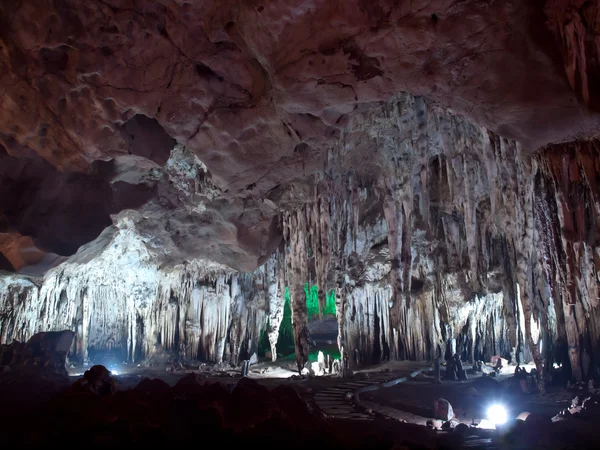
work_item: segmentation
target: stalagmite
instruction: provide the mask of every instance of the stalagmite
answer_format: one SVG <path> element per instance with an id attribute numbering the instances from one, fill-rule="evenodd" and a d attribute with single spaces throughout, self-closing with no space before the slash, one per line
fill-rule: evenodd
<path id="1" fill-rule="evenodd" d="M 141 217 L 124 211 L 100 237 L 64 263 L 39 278 L 15 275 L 0 278 L 1 341 L 23 340 L 40 330 L 69 329 L 77 332 L 71 358 L 87 360 L 108 349 L 130 361 L 176 358 L 237 364 L 256 350 L 261 330 L 267 333 L 272 359 L 276 360 L 286 292 L 290 292 L 297 368 L 301 372 L 309 357 L 308 321 L 322 318 L 329 290 L 334 289 L 338 348 L 350 366 L 394 359 L 442 359 L 457 351 L 463 360 L 484 360 L 498 354 L 514 362 L 536 361 L 541 389 L 545 372 L 554 361 L 570 364 L 574 378 L 584 378 L 587 362 L 597 371 L 600 358 L 599 281 L 600 251 L 595 238 L 600 232 L 599 185 L 600 155 L 598 142 L 544 148 L 534 155 L 519 144 L 474 125 L 449 110 L 407 94 L 399 94 L 389 101 L 372 105 L 348 118 L 337 142 L 328 149 L 323 171 L 279 189 L 282 201 L 269 200 L 276 237 L 273 254 L 262 254 L 263 267 L 244 273 L 205 259 L 156 263 L 156 254 L 171 235 L 150 236 Z M 178 190 L 163 201 L 186 201 L 199 223 L 212 220 L 210 202 L 223 194 L 211 181 L 205 166 L 178 145 L 164 173 Z M 318 314 L 308 311 L 305 290 L 314 289 L 318 289 Z M 245 234 L 228 221 L 221 233 L 229 239 Z"/>
<path id="2" fill-rule="evenodd" d="M 272 358 L 272 361 L 275 362 L 277 358 L 277 343 L 280 325 L 283 317 L 285 296 L 284 293 L 285 287 L 280 280 L 280 254 L 277 252 L 268 260 L 265 267 L 266 275 L 266 282 L 268 301 L 268 318 L 269 322 L 268 336 Z"/>
<path id="3" fill-rule="evenodd" d="M 304 209 L 300 209 L 291 213 L 289 217 L 291 234 L 291 241 L 290 245 L 291 259 L 290 293 L 292 310 L 292 322 L 294 333 L 294 342 L 297 366 L 300 374 L 308 361 L 309 345 L 308 315 L 306 302 L 303 297 L 303 282 L 307 279 L 306 258 L 306 239 L 305 235 L 306 225 L 306 218 Z"/>

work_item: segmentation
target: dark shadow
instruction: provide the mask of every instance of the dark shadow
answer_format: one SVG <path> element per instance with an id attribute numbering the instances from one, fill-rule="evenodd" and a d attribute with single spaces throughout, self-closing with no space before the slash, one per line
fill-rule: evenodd
<path id="1" fill-rule="evenodd" d="M 166 163 L 169 158 L 171 151 L 177 142 L 168 134 L 156 119 L 150 118 L 142 114 L 137 114 L 122 125 L 120 131 L 123 138 L 127 141 L 130 154 L 137 155 L 149 159 L 162 166 Z"/>

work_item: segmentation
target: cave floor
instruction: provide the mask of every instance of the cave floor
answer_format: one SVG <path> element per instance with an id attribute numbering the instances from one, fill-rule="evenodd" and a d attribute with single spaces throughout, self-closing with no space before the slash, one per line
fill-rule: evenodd
<path id="1" fill-rule="evenodd" d="M 581 421 L 571 421 L 553 424 L 550 434 L 544 425 L 532 426 L 526 430 L 496 431 L 486 417 L 487 408 L 492 404 L 503 404 L 510 418 L 515 418 L 522 412 L 532 413 L 545 424 L 559 411 L 567 407 L 575 394 L 560 387 L 549 387 L 546 395 L 524 394 L 511 382 L 514 366 L 506 367 L 497 378 L 491 378 L 480 374 L 472 375 L 465 381 L 444 381 L 440 384 L 433 384 L 431 376 L 426 375 L 432 364 L 428 362 L 390 362 L 356 371 L 352 380 L 343 380 L 335 376 L 307 377 L 300 379 L 289 378 L 296 373 L 293 362 L 281 361 L 274 363 L 262 361 L 250 368 L 249 377 L 258 381 L 270 389 L 280 385 L 287 385 L 293 388 L 314 407 L 319 410 L 333 426 L 343 430 L 351 424 L 353 430 L 359 430 L 399 442 L 410 436 L 410 442 L 420 441 L 427 449 L 448 446 L 458 448 L 485 449 L 504 448 L 517 449 L 550 448 L 588 448 L 591 442 L 600 442 L 600 436 L 595 427 Z M 448 431 L 433 431 L 424 426 L 433 416 L 433 404 L 437 398 L 445 398 L 452 404 L 458 422 L 479 427 L 467 438 Z M 162 370 L 137 368 L 118 376 L 119 388 L 126 389 L 133 387 L 144 377 L 159 378 L 171 385 L 191 371 L 169 372 Z M 395 386 L 361 394 L 360 404 L 356 404 L 350 394 L 357 388 L 407 376 L 420 368 L 424 370 L 423 374 Z M 202 372 L 208 381 L 233 385 L 242 377 L 236 370 L 226 373 Z M 335 403 L 329 394 L 336 391 L 338 395 Z"/>
<path id="2" fill-rule="evenodd" d="M 143 378 L 158 378 L 172 386 L 189 373 L 200 373 L 207 381 L 227 384 L 234 384 L 241 378 L 240 369 L 222 370 L 211 369 L 208 365 L 204 370 L 182 370 L 170 371 L 163 367 L 141 367 L 123 364 L 118 366 L 106 367 L 116 375 L 118 388 L 125 390 L 135 387 Z M 295 368 L 295 362 L 285 360 L 273 362 L 263 360 L 251 366 L 248 377 L 256 380 L 270 388 L 280 385 L 289 385 L 301 390 L 318 391 L 342 383 L 338 376 L 325 376 L 305 377 L 301 379 L 291 377 L 297 375 Z M 428 369 L 431 364 L 427 362 L 402 361 L 385 363 L 354 371 L 355 376 L 364 380 L 373 379 L 373 383 L 408 375 L 415 370 Z M 87 367 L 68 369 L 70 377 L 74 381 L 82 376 Z"/>
<path id="3" fill-rule="evenodd" d="M 364 404 L 381 413 L 397 419 L 425 425 L 427 420 L 433 417 L 433 406 L 436 399 L 443 398 L 449 401 L 459 422 L 468 424 L 485 422 L 487 408 L 493 404 L 502 404 L 507 411 L 509 417 L 516 417 L 523 412 L 533 413 L 549 418 L 554 417 L 559 409 L 567 407 L 574 395 L 561 388 L 549 387 L 546 395 L 526 394 L 506 385 L 510 382 L 510 376 L 502 376 L 495 379 L 487 377 L 470 375 L 467 381 L 443 381 L 439 384 L 434 384 L 430 377 L 419 377 L 389 388 L 363 394 Z"/>
<path id="4" fill-rule="evenodd" d="M 575 394 L 559 388 L 549 390 L 547 395 L 522 394 L 511 388 L 506 388 L 512 378 L 508 373 L 497 378 L 474 376 L 463 382 L 445 381 L 436 385 L 428 375 L 423 374 L 398 385 L 362 394 L 358 406 L 351 394 L 358 388 L 405 376 L 418 369 L 429 369 L 431 364 L 424 362 L 401 362 L 383 364 L 356 372 L 354 377 L 344 380 L 334 376 L 289 378 L 294 372 L 287 362 L 274 363 L 262 362 L 252 366 L 249 376 L 270 389 L 280 385 L 287 385 L 293 388 L 327 419 L 329 423 L 341 433 L 348 429 L 384 440 L 392 440 L 397 443 L 411 442 L 410 449 L 416 441 L 424 448 L 550 448 L 590 448 L 591 443 L 599 442 L 600 434 L 594 424 L 579 419 L 551 424 L 548 419 L 566 407 Z M 451 403 L 459 421 L 470 424 L 473 419 L 480 420 L 491 403 L 498 402 L 504 404 L 512 417 L 526 410 L 546 421 L 521 423 L 526 428 L 508 432 L 484 429 L 471 429 L 466 437 L 456 433 L 432 430 L 422 425 L 433 416 L 433 402 L 442 396 Z M 218 382 L 231 387 L 241 378 L 239 371 L 190 370 L 170 372 L 163 368 L 122 367 L 116 379 L 119 390 L 133 389 L 143 378 L 158 378 L 173 386 L 182 378 L 192 372 L 201 373 L 207 381 Z M 70 381 L 74 381 L 82 375 L 72 368 Z M 23 388 L 30 386 L 30 382 L 19 376 Z M 21 407 L 30 403 L 19 394 Z M 333 395 L 337 396 L 337 406 L 332 406 Z M 16 384 L 8 390 L 16 394 Z"/>
<path id="5" fill-rule="evenodd" d="M 523 412 L 535 413 L 546 417 L 552 417 L 561 409 L 567 407 L 574 394 L 559 388 L 549 388 L 546 396 L 524 394 L 517 390 L 503 388 L 513 375 L 514 367 L 507 367 L 503 375 L 493 379 L 479 375 L 469 375 L 468 381 L 444 381 L 440 384 L 434 384 L 431 377 L 424 374 L 392 387 L 366 393 L 361 396 L 361 406 L 351 406 L 357 410 L 368 409 L 379 415 L 424 426 L 427 420 L 433 417 L 433 404 L 436 399 L 444 398 L 451 402 L 458 421 L 469 424 L 485 419 L 486 408 L 493 403 L 502 403 L 512 418 Z M 389 362 L 355 371 L 353 380 L 343 380 L 336 376 L 291 378 L 298 373 L 294 369 L 295 363 L 288 361 L 269 362 L 264 360 L 251 366 L 248 376 L 271 389 L 280 385 L 292 386 L 305 398 L 319 398 L 319 394 L 334 390 L 352 392 L 357 388 L 406 376 L 420 369 L 427 371 L 431 368 L 431 363 L 409 361 Z M 132 389 L 144 378 L 158 378 L 172 386 L 189 373 L 200 373 L 208 382 L 217 382 L 227 385 L 234 385 L 241 377 L 240 370 L 180 370 L 172 372 L 163 368 L 141 367 L 121 365 L 116 369 L 118 390 Z M 74 380 L 82 376 L 83 368 L 69 370 L 70 378 Z M 349 399 L 344 399 L 346 403 L 351 403 Z"/>

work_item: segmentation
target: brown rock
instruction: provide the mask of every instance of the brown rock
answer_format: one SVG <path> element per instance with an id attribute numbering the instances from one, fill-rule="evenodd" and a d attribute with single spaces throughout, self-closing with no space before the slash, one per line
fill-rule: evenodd
<path id="1" fill-rule="evenodd" d="M 294 0 L 264 4 L 229 0 L 202 2 L 137 2 L 134 9 L 119 0 L 92 3 L 76 0 L 48 3 L 28 0 L 1 5 L 0 84 L 3 94 L 0 122 L 1 185 L 4 192 L 0 206 L 11 227 L 32 238 L 37 249 L 69 256 L 82 244 L 95 238 L 111 222 L 110 215 L 127 208 L 138 208 L 152 197 L 170 211 L 179 211 L 169 230 L 187 230 L 187 225 L 198 222 L 193 214 L 178 209 L 176 195 L 161 196 L 153 187 L 110 182 L 108 177 L 94 175 L 94 162 L 133 155 L 163 165 L 174 140 L 187 146 L 204 162 L 229 202 L 215 202 L 213 212 L 206 215 L 203 235 L 215 240 L 215 246 L 193 245 L 196 238 L 175 237 L 173 246 L 196 257 L 209 257 L 248 272 L 263 262 L 280 239 L 273 211 L 260 205 L 262 197 L 324 168 L 324 151 L 354 113 L 401 91 L 421 94 L 508 138 L 518 139 L 530 152 L 548 143 L 590 136 L 598 131 L 596 37 L 595 4 L 579 10 L 565 0 L 546 1 L 546 9 L 560 54 L 548 38 L 542 2 L 522 3 L 434 0 L 425 5 L 381 0 L 374 2 L 332 0 L 307 9 Z"/>
<path id="2" fill-rule="evenodd" d="M 441 398 L 434 402 L 434 415 L 435 419 L 442 420 L 446 422 L 452 420 L 455 416 L 450 402 L 445 399 Z"/>
<path id="3" fill-rule="evenodd" d="M 63 375 L 67 375 L 65 364 L 67 354 L 71 346 L 74 336 L 72 331 L 65 330 L 57 332 L 41 332 L 34 335 L 25 344 L 15 341 L 11 344 L 1 346 L 0 352 L 1 356 L 0 361 L 0 366 L 15 368 L 21 367 L 19 366 L 34 368 L 48 372 L 54 372 Z"/>

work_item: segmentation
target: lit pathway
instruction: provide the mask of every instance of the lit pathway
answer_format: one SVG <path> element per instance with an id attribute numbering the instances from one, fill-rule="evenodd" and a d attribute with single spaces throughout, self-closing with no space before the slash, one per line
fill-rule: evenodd
<path id="1" fill-rule="evenodd" d="M 388 381 L 402 375 L 387 372 L 373 374 L 369 379 L 363 380 L 348 380 L 334 386 L 320 390 L 314 394 L 314 401 L 327 418 L 338 419 L 367 420 L 374 420 L 374 415 L 365 411 L 354 403 L 354 392 L 358 389 Z"/>
<path id="2" fill-rule="evenodd" d="M 412 423 L 425 425 L 426 418 L 403 412 L 393 408 L 366 401 L 361 401 L 361 407 L 355 403 L 355 393 L 359 389 L 391 381 L 400 377 L 409 376 L 408 372 L 389 372 L 371 373 L 370 379 L 360 380 L 347 380 L 333 386 L 319 390 L 313 396 L 313 401 L 326 417 L 330 419 L 338 419 L 362 421 L 373 421 L 378 416 L 398 420 L 402 419 Z M 479 449 L 486 450 L 491 450 L 499 448 L 489 439 L 470 436 L 463 442 L 463 448 L 475 450 Z"/>

